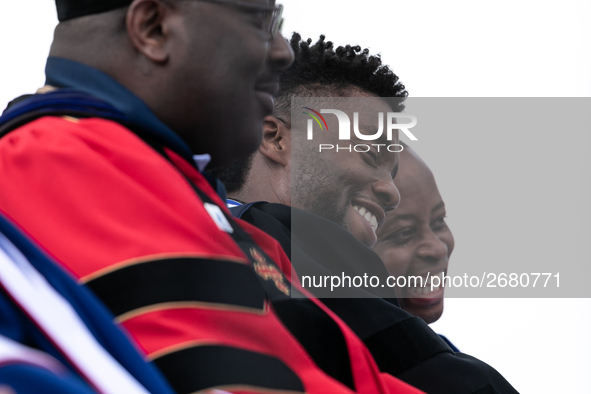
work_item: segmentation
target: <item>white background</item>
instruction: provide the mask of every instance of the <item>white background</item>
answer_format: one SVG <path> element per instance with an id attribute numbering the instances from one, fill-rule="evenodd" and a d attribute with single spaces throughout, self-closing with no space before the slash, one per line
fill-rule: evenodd
<path id="1" fill-rule="evenodd" d="M 355 44 L 370 48 L 372 53 L 381 53 L 383 59 L 400 77 L 413 97 L 590 97 L 591 91 L 591 1 L 575 0 L 548 1 L 544 0 L 485 0 L 390 0 L 338 1 L 284 0 L 286 22 L 283 32 L 287 35 L 295 30 L 316 40 L 320 33 L 338 45 Z M 591 301 L 587 299 L 447 299 L 445 315 L 432 328 L 449 337 L 460 349 L 493 365 L 522 393 L 591 393 Z M 44 82 L 43 69 L 56 20 L 53 0 L 0 0 L 0 108 L 17 95 L 34 92 Z M 453 221 L 454 212 L 449 212 L 451 229 L 463 226 Z M 461 202 L 446 202 L 461 208 Z M 444 199 L 446 185 L 440 185 Z"/>

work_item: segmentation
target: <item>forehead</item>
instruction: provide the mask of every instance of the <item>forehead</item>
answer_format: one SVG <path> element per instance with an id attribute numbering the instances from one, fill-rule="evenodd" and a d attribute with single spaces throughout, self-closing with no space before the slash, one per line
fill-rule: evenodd
<path id="1" fill-rule="evenodd" d="M 322 113 L 324 109 L 332 109 L 344 112 L 348 117 L 350 124 L 350 135 L 355 140 L 355 134 L 353 130 L 354 125 L 359 125 L 359 133 L 373 135 L 379 129 L 381 123 L 383 130 L 382 136 L 384 140 L 386 137 L 386 114 L 393 111 L 389 105 L 382 99 L 373 95 L 365 94 L 362 96 L 358 92 L 356 97 L 322 97 L 310 98 L 309 103 L 310 108 Z M 340 128 L 339 118 L 334 114 L 330 113 L 323 113 L 322 116 L 328 127 L 328 133 L 319 133 L 329 139 L 338 139 Z M 298 122 L 300 126 L 305 126 L 306 116 Z M 369 143 L 376 142 L 382 143 L 386 141 L 365 141 Z"/>
<path id="2" fill-rule="evenodd" d="M 230 13 L 234 14 L 245 13 L 254 13 L 264 11 L 270 11 L 275 6 L 276 0 L 203 0 L 199 1 L 184 1 L 192 7 L 199 7 L 200 11 L 204 8 L 219 15 L 221 13 Z"/>
<path id="3" fill-rule="evenodd" d="M 400 207 L 419 200 L 420 198 L 427 197 L 441 199 L 434 177 L 431 171 L 424 161 L 418 157 L 415 152 L 408 148 L 407 148 L 400 154 L 399 161 L 399 167 L 395 182 L 402 197 Z"/>
<path id="4" fill-rule="evenodd" d="M 326 105 L 331 104 L 335 108 L 347 113 L 353 122 L 353 114 L 358 112 L 360 124 L 365 123 L 371 124 L 373 123 L 378 124 L 378 114 L 381 113 L 393 112 L 391 108 L 383 99 L 372 94 L 356 88 L 353 88 L 344 92 L 346 97 L 325 97 Z"/>
<path id="5" fill-rule="evenodd" d="M 354 112 L 357 112 L 361 115 L 360 120 L 368 118 L 372 115 L 376 115 L 380 112 L 392 112 L 392 110 L 388 104 L 381 98 L 371 95 L 366 95 L 364 96 L 340 98 L 335 98 L 337 99 L 336 103 L 339 104 L 341 110 L 347 113 L 351 116 L 351 120 Z"/>
<path id="6" fill-rule="evenodd" d="M 257 5 L 269 5 L 274 6 L 276 2 L 276 0 L 236 0 L 236 3 L 245 3 Z"/>
<path id="7" fill-rule="evenodd" d="M 307 166 L 310 161 L 301 157 L 317 156 L 316 160 L 326 161 L 336 155 L 338 159 L 350 158 L 355 161 L 353 157 L 370 150 L 374 153 L 380 152 L 380 159 L 385 166 L 392 164 L 393 169 L 398 159 L 397 148 L 391 147 L 399 142 L 397 128 L 387 133 L 388 113 L 394 112 L 389 104 L 381 98 L 365 92 L 349 90 L 348 93 L 357 97 L 344 97 L 339 95 L 348 92 L 339 91 L 332 92 L 338 97 L 292 97 L 290 125 L 291 130 L 290 137 L 292 141 L 292 163 Z M 344 121 L 348 124 L 348 132 L 346 127 Z M 327 94 L 326 90 L 321 94 Z"/>

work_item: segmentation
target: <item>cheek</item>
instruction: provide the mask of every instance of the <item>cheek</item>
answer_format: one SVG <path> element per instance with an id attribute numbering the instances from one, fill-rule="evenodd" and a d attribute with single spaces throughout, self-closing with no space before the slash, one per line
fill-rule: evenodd
<path id="1" fill-rule="evenodd" d="M 244 72 L 245 76 L 254 75 L 260 78 L 265 72 L 265 64 L 266 56 L 267 52 L 259 47 L 254 47 L 251 52 L 246 52 L 243 56 L 238 58 L 237 61 L 244 64 Z"/>
<path id="2" fill-rule="evenodd" d="M 239 32 L 232 32 L 231 36 L 235 39 L 231 41 L 224 38 L 212 43 L 201 53 L 206 53 L 210 55 L 203 62 L 211 65 L 210 78 L 217 81 L 217 83 L 227 83 L 228 85 L 245 83 L 254 84 L 254 78 L 260 75 L 264 67 L 267 54 L 267 44 L 263 41 L 249 38 L 239 34 Z"/>
<path id="3" fill-rule="evenodd" d="M 412 254 L 403 247 L 390 247 L 382 244 L 377 246 L 373 249 L 381 258 L 385 265 L 390 275 L 398 276 L 405 275 L 409 272 L 412 261 Z"/>
<path id="4" fill-rule="evenodd" d="M 443 233 L 439 236 L 439 239 L 447 246 L 448 250 L 448 258 L 450 257 L 453 251 L 455 245 L 455 241 L 453 235 L 449 229 Z"/>
<path id="5" fill-rule="evenodd" d="M 376 174 L 375 169 L 371 167 L 353 154 L 350 156 L 343 155 L 340 160 L 334 162 L 332 168 L 337 168 L 342 170 L 333 172 L 333 177 L 340 182 L 344 190 L 354 193 L 360 193 L 370 198 L 373 194 L 371 186 L 376 178 Z M 344 152 L 348 155 L 350 153 Z"/>
<path id="6" fill-rule="evenodd" d="M 233 58 L 232 62 L 236 68 L 240 68 L 243 75 L 248 76 L 253 74 L 258 75 L 262 74 L 268 54 L 269 45 L 263 40 L 257 37 L 246 37 L 229 50 L 228 49 L 227 58 Z"/>

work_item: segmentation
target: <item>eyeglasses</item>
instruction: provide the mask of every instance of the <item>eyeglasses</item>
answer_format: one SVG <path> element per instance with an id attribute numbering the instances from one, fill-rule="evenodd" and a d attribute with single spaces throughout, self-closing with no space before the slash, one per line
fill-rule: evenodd
<path id="1" fill-rule="evenodd" d="M 255 4 L 232 0 L 198 0 L 202 1 L 232 6 L 248 11 L 259 13 L 263 16 L 263 25 L 262 29 L 269 34 L 269 41 L 273 40 L 278 33 L 281 33 L 283 25 L 284 19 L 282 16 L 283 10 L 283 5 L 275 5 L 275 6 Z"/>

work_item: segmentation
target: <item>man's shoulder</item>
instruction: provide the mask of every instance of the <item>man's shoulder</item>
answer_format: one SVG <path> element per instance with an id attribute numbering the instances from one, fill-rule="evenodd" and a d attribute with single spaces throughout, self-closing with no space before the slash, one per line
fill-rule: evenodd
<path id="1" fill-rule="evenodd" d="M 12 171 L 28 173 L 32 172 L 45 176 L 51 173 L 58 174 L 64 179 L 71 177 L 75 179 L 94 176 L 106 180 L 124 174 L 135 179 L 137 174 L 148 171 L 160 173 L 170 171 L 163 157 L 128 128 L 114 121 L 101 118 L 75 118 L 68 116 L 43 116 L 17 128 L 0 138 L 0 154 L 3 158 L 0 168 L 6 175 Z"/>
<path id="2" fill-rule="evenodd" d="M 291 227 L 289 222 L 291 215 L 291 210 L 289 206 L 264 202 L 263 201 L 250 204 L 245 204 L 241 206 L 229 209 L 233 215 L 246 222 L 274 238 L 275 241 L 279 243 L 281 247 L 289 258 L 291 258 Z"/>
<path id="3" fill-rule="evenodd" d="M 196 203 L 195 193 L 181 173 L 159 153 L 126 128 L 114 122 L 98 118 L 74 119 L 44 116 L 14 130 L 0 140 L 0 208 L 79 277 L 84 277 L 113 264 L 128 260 L 153 256 L 186 254 L 229 257 L 242 259 L 239 251 L 218 229 L 203 206 Z"/>
<path id="4" fill-rule="evenodd" d="M 113 146 L 130 145 L 146 145 L 132 131 L 117 122 L 100 118 L 77 118 L 69 116 L 42 116 L 10 131 L 0 139 L 0 147 L 22 153 L 31 153 L 30 149 L 55 151 L 55 147 L 66 147 L 74 143 L 80 149 L 85 146 L 89 149 L 95 148 L 99 145 Z"/>
<path id="5" fill-rule="evenodd" d="M 290 228 L 291 212 L 291 207 L 281 204 L 271 203 L 264 201 L 259 201 L 255 202 L 247 203 L 237 206 L 228 206 L 233 216 L 248 222 L 260 228 L 258 221 L 263 222 L 260 224 L 269 223 L 275 223 L 288 229 Z"/>

